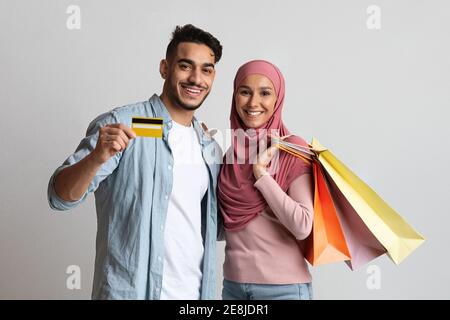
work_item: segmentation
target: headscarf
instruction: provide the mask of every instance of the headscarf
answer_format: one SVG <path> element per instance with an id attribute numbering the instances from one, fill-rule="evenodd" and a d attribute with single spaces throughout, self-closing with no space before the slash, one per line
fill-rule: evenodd
<path id="1" fill-rule="evenodd" d="M 224 157 L 224 162 L 219 176 L 218 191 L 219 208 L 223 216 L 225 229 L 229 231 L 241 230 L 267 206 L 267 202 L 254 185 L 256 181 L 253 174 L 253 169 L 249 159 L 249 144 L 254 139 L 262 139 L 261 129 L 265 129 L 270 133 L 273 129 L 278 130 L 280 136 L 289 135 L 289 131 L 284 125 L 282 119 L 282 111 L 285 94 L 285 85 L 283 76 L 278 68 L 271 63 L 263 60 L 254 60 L 244 64 L 239 68 L 235 77 L 230 118 L 232 131 L 239 129 L 248 130 L 236 110 L 235 97 L 242 81 L 250 75 L 259 74 L 268 78 L 272 83 L 276 92 L 277 98 L 272 116 L 268 122 L 255 130 L 256 134 L 245 134 L 245 145 L 239 145 L 232 133 L 232 145 Z M 292 181 L 311 168 L 303 161 L 284 152 L 279 152 L 278 169 L 273 177 L 283 191 L 287 191 Z M 245 164 L 237 164 L 237 148 L 245 148 Z M 301 137 L 291 136 L 286 141 L 305 146 L 309 146 Z M 225 163 L 229 158 L 233 158 L 233 163 Z"/>

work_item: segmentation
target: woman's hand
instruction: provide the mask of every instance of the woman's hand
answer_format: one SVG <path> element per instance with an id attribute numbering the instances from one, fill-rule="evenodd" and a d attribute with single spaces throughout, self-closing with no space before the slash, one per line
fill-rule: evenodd
<path id="1" fill-rule="evenodd" d="M 276 145 L 276 144 L 268 148 L 264 151 L 259 154 L 257 158 L 257 163 L 253 165 L 253 172 L 256 179 L 257 181 L 261 176 L 265 175 L 270 174 L 267 170 L 267 168 L 269 164 L 272 160 L 274 156 L 278 153 L 278 149 Z M 283 140 L 293 135 L 290 135 L 292 134 L 281 137 L 277 137 L 278 139 Z"/>
<path id="2" fill-rule="evenodd" d="M 271 146 L 264 151 L 259 154 L 257 158 L 257 162 L 253 166 L 253 172 L 256 179 L 257 180 L 262 176 L 268 174 L 267 168 L 270 162 L 278 151 L 276 146 Z"/>

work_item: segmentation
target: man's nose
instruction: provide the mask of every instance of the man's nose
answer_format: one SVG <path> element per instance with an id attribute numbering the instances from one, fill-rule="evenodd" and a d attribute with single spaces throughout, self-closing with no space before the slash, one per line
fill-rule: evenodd
<path id="1" fill-rule="evenodd" d="M 199 70 L 197 69 L 192 69 L 192 70 L 189 76 L 188 81 L 192 84 L 196 84 L 194 85 L 200 86 L 201 84 L 201 74 Z"/>

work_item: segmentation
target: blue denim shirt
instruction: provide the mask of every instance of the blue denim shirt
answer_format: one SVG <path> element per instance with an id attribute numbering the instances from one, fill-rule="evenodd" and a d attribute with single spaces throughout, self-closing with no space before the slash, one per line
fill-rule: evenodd
<path id="1" fill-rule="evenodd" d="M 92 121 L 87 130 L 86 136 L 81 142 L 76 150 L 55 172 L 50 179 L 48 189 L 48 200 L 51 208 L 58 210 L 68 210 L 80 204 L 90 192 L 95 192 L 97 219 L 96 255 L 92 299 L 159 299 L 162 283 L 164 252 L 164 230 L 169 198 L 173 183 L 173 157 L 168 142 L 168 134 L 173 122 L 166 108 L 158 96 L 154 94 L 149 100 L 117 108 L 101 115 Z M 123 123 L 131 127 L 131 116 L 155 117 L 163 118 L 163 138 L 148 138 L 138 137 L 130 141 L 128 147 L 111 158 L 99 169 L 85 194 L 77 201 L 72 202 L 63 200 L 54 192 L 54 178 L 59 171 L 81 160 L 95 148 L 100 127 L 112 123 Z M 217 231 L 217 213 L 216 188 L 222 153 L 219 145 L 203 131 L 197 119 L 193 118 L 193 124 L 201 143 L 203 157 L 208 168 L 209 174 L 208 190 L 202 201 L 202 233 L 204 246 L 203 271 L 200 299 L 215 299 L 215 254 Z"/>

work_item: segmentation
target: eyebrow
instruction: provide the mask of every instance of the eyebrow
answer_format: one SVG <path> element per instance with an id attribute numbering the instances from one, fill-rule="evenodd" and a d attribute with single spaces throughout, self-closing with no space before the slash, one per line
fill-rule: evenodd
<path id="1" fill-rule="evenodd" d="M 187 63 L 191 65 L 195 65 L 195 62 L 194 61 L 189 59 L 182 58 L 177 61 L 178 63 L 183 62 Z M 215 65 L 212 63 L 205 63 L 201 65 L 203 66 L 201 67 L 210 67 L 214 69 Z"/>
<path id="2" fill-rule="evenodd" d="M 239 86 L 239 88 L 245 88 L 251 90 L 253 90 L 248 86 L 244 85 L 240 85 L 242 86 Z M 263 89 L 274 90 L 270 87 L 266 86 L 267 87 L 260 87 L 257 89 L 261 89 L 265 90 Z"/>

